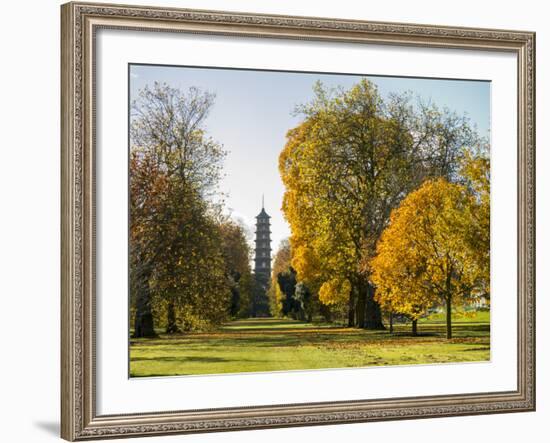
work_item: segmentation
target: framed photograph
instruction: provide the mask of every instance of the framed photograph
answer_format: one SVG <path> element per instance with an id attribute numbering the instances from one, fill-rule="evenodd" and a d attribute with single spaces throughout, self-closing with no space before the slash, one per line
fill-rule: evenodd
<path id="1" fill-rule="evenodd" d="M 115 5 L 76 3 L 62 5 L 62 307 L 61 436 L 68 440 L 205 432 L 527 411 L 535 410 L 535 36 L 532 32 Z"/>

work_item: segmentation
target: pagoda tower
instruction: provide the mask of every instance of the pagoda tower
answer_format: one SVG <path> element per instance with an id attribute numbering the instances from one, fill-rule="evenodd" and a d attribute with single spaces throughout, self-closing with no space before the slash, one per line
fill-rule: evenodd
<path id="1" fill-rule="evenodd" d="M 270 217 L 266 212 L 264 206 L 264 200 L 262 195 L 262 207 L 260 212 L 256 217 L 255 246 L 254 269 L 256 287 L 252 310 L 253 316 L 263 316 L 269 314 L 267 292 L 269 285 L 271 273 L 271 258 Z"/>

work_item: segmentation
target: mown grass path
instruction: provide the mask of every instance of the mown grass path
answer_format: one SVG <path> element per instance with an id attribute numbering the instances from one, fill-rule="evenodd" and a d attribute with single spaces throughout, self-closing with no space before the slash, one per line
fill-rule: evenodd
<path id="1" fill-rule="evenodd" d="M 371 366 L 481 361 L 487 361 L 490 357 L 489 322 L 470 320 L 455 322 L 453 328 L 454 338 L 448 341 L 444 337 L 445 325 L 439 322 L 424 322 L 419 327 L 420 336 L 410 336 L 410 326 L 397 326 L 394 335 L 384 331 L 370 331 L 326 325 L 311 324 L 289 320 L 267 318 L 242 320 L 230 322 L 214 332 L 164 335 L 154 339 L 132 339 L 130 349 L 130 376 L 155 376 L 229 373 Z"/>

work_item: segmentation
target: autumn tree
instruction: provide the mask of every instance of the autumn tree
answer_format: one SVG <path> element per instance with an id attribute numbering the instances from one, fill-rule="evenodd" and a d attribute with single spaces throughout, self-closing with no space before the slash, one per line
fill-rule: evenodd
<path id="1" fill-rule="evenodd" d="M 150 305 L 157 311 L 157 318 L 162 317 L 165 324 L 167 334 L 189 329 L 201 324 L 222 322 L 225 317 L 229 302 L 230 284 L 226 271 L 226 258 L 224 254 L 222 236 L 217 218 L 209 212 L 208 204 L 194 189 L 182 188 L 182 183 L 176 180 L 167 180 L 165 175 L 159 174 L 157 178 L 163 178 L 162 194 L 148 194 L 148 198 L 152 200 L 153 216 L 145 221 L 137 217 L 147 205 L 136 209 L 132 221 L 131 252 L 133 267 L 131 277 L 136 277 L 139 263 L 146 263 L 149 267 L 147 283 Z M 144 255 L 148 262 L 141 261 Z"/>
<path id="2" fill-rule="evenodd" d="M 251 297 L 252 285 L 252 278 L 250 265 L 251 249 L 247 241 L 244 229 L 240 224 L 229 219 L 225 219 L 219 223 L 219 227 L 222 243 L 222 248 L 225 266 L 225 271 L 229 284 L 231 292 L 231 303 L 229 312 L 232 317 L 236 317 L 248 311 Z"/>
<path id="3" fill-rule="evenodd" d="M 295 293 L 293 297 L 297 306 L 298 319 L 303 321 L 304 320 L 310 323 L 313 321 L 313 316 L 315 311 L 316 305 L 314 297 L 310 290 L 304 282 L 298 282 L 295 287 Z"/>
<path id="4" fill-rule="evenodd" d="M 473 205 L 472 195 L 465 186 L 440 178 L 425 182 L 419 189 L 410 193 L 392 213 L 390 224 L 382 235 L 377 247 L 377 255 L 371 262 L 373 282 L 377 285 L 376 299 L 394 312 L 405 314 L 415 322 L 429 308 L 436 305 L 442 305 L 446 308 L 447 339 L 452 337 L 451 315 L 453 306 L 468 299 L 475 290 L 484 284 L 485 270 L 480 265 L 468 243 L 472 222 L 473 213 L 476 209 Z"/>
<path id="5" fill-rule="evenodd" d="M 207 136 L 204 127 L 204 122 L 213 104 L 214 96 L 194 88 L 184 92 L 164 84 L 155 83 L 152 87 L 146 86 L 131 106 L 130 221 L 131 289 L 135 308 L 135 337 L 154 335 L 153 312 L 162 308 L 166 314 L 167 333 L 179 330 L 177 317 L 180 316 L 180 326 L 187 328 L 196 318 L 203 317 L 208 321 L 219 322 L 226 313 L 228 290 L 221 240 L 213 208 L 212 198 L 220 178 L 221 165 L 225 155 L 222 146 Z"/>
<path id="6" fill-rule="evenodd" d="M 272 274 L 272 279 L 270 292 L 272 312 L 299 320 L 304 320 L 311 321 L 318 308 L 315 296 L 305 283 L 297 281 L 295 269 L 291 265 L 292 254 L 289 240 L 285 239 L 281 243 L 275 256 Z M 325 311 L 320 314 L 326 315 Z"/>
<path id="7" fill-rule="evenodd" d="M 416 188 L 428 177 L 444 176 L 451 179 L 457 175 L 463 146 L 468 146 L 476 142 L 476 136 L 465 119 L 445 110 L 421 103 L 413 104 L 409 95 L 391 95 L 383 100 L 373 83 L 364 79 L 349 90 L 327 90 L 320 84 L 315 85 L 315 99 L 297 109 L 305 119 L 287 134 L 287 143 L 280 155 L 279 168 L 286 190 L 282 208 L 291 228 L 292 264 L 298 274 L 298 279 L 307 283 L 310 288 L 318 288 L 320 302 L 327 304 L 348 304 L 348 324 L 373 329 L 384 328 L 371 276 L 370 261 L 375 254 L 376 244 L 388 222 L 391 212 L 409 192 Z"/>
<path id="8" fill-rule="evenodd" d="M 156 335 L 154 327 L 151 280 L 155 264 L 165 250 L 162 244 L 164 237 L 158 227 L 162 225 L 166 201 L 161 197 L 166 193 L 167 183 L 166 176 L 161 171 L 148 153 L 144 153 L 139 157 L 133 152 L 130 159 L 130 170 L 131 174 L 130 187 L 130 212 L 131 216 L 130 229 L 130 283 L 131 305 L 135 309 L 134 320 L 134 337 L 151 337 Z"/>
<path id="9" fill-rule="evenodd" d="M 296 283 L 295 272 L 291 266 L 291 255 L 290 244 L 287 238 L 281 241 L 274 257 L 271 278 L 271 282 L 268 294 L 270 305 L 270 311 L 275 316 L 287 316 L 292 309 L 289 303 L 293 296 Z"/>
<path id="10" fill-rule="evenodd" d="M 473 259 L 476 263 L 476 267 L 480 270 L 480 282 L 479 293 L 489 299 L 490 295 L 490 162 L 487 146 L 483 145 L 479 152 L 466 152 L 462 160 L 460 172 L 462 182 L 471 195 L 470 212 L 471 220 L 468 228 L 466 244 L 470 248 Z"/>

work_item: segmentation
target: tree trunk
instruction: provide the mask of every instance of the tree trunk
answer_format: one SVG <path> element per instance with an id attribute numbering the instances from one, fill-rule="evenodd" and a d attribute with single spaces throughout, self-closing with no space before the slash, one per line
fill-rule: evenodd
<path id="1" fill-rule="evenodd" d="M 446 308 L 446 338 L 451 340 L 452 336 L 452 317 L 451 319 L 452 311 L 452 302 L 451 281 L 453 273 L 453 268 L 451 264 L 448 269 L 446 281 L 446 288 L 445 286 L 446 292 L 445 296 Z"/>
<path id="2" fill-rule="evenodd" d="M 134 322 L 134 331 L 133 338 L 152 337 L 157 337 L 154 328 L 154 321 L 151 308 L 151 297 L 149 283 L 149 278 L 148 274 L 141 274 L 138 278 L 139 280 L 137 284 L 136 295 L 136 310 Z"/>
<path id="3" fill-rule="evenodd" d="M 361 328 L 365 328 L 365 320 L 366 298 L 367 296 L 365 288 L 360 284 L 357 289 L 356 317 L 356 323 L 357 327 Z"/>
<path id="4" fill-rule="evenodd" d="M 355 301 L 354 292 L 353 289 L 350 293 L 350 296 L 348 306 L 348 327 L 352 327 L 355 326 Z"/>
<path id="5" fill-rule="evenodd" d="M 393 334 L 393 312 L 390 312 L 389 315 L 389 330 L 390 334 Z"/>
<path id="6" fill-rule="evenodd" d="M 322 304 L 320 304 L 319 309 L 320 313 L 323 317 L 325 321 L 330 323 L 332 320 L 332 314 L 329 306 Z"/>
<path id="7" fill-rule="evenodd" d="M 256 316 L 256 309 L 255 296 L 255 292 L 254 292 L 250 303 L 250 307 L 249 309 L 250 313 L 250 317 L 255 318 Z"/>
<path id="8" fill-rule="evenodd" d="M 412 322 L 412 334 L 413 336 L 417 336 L 418 335 L 417 324 L 417 319 L 413 319 Z"/>
<path id="9" fill-rule="evenodd" d="M 384 330 L 386 329 L 382 321 L 382 315 L 380 306 L 374 298 L 375 288 L 369 283 L 367 283 L 366 299 L 365 320 L 365 328 L 373 330 Z"/>
<path id="10" fill-rule="evenodd" d="M 177 326 L 175 308 L 173 301 L 168 304 L 167 313 L 167 323 L 166 332 L 167 334 L 171 334 L 179 332 L 179 330 Z"/>
<path id="11" fill-rule="evenodd" d="M 452 310 L 452 303 L 451 296 L 447 296 L 446 299 L 446 338 L 451 340 L 452 336 L 452 316 L 451 318 Z"/>

